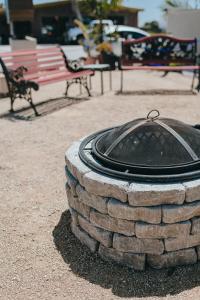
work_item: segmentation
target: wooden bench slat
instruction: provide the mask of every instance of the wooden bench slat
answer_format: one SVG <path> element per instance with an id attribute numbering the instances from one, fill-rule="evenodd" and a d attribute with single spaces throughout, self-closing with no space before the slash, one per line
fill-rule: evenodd
<path id="1" fill-rule="evenodd" d="M 27 80 L 34 80 L 36 78 L 41 77 L 47 75 L 51 74 L 50 73 L 49 71 L 40 71 L 38 72 L 27 74 L 23 77 Z M 54 71 L 53 69 L 52 74 L 64 73 L 63 72 L 71 74 L 71 73 L 68 72 L 63 70 L 57 69 L 55 70 Z"/>
<path id="2" fill-rule="evenodd" d="M 41 85 L 44 85 L 55 82 L 68 80 L 71 79 L 79 78 L 83 76 L 86 76 L 86 74 L 82 74 L 82 75 L 74 73 L 72 76 L 72 74 L 68 74 L 52 77 L 48 77 L 40 78 L 35 80 L 33 80 L 37 83 Z"/>
<path id="3" fill-rule="evenodd" d="M 41 56 L 37 55 L 33 55 L 25 56 L 21 57 L 17 56 L 6 57 L 4 60 L 5 64 L 9 64 L 13 62 L 19 62 L 23 63 L 27 61 L 46 61 L 56 59 L 63 59 L 64 61 L 63 55 L 60 53 L 56 53 L 53 55 L 49 54 Z"/>
<path id="4" fill-rule="evenodd" d="M 195 66 L 124 66 L 123 65 L 122 70 L 144 70 L 161 71 L 187 71 L 196 70 L 200 70 L 200 66 L 193 65 Z"/>
<path id="5" fill-rule="evenodd" d="M 51 73 L 47 72 L 41 73 L 37 73 L 25 76 L 24 78 L 27 80 L 33 80 L 33 81 L 37 80 L 41 78 L 41 79 L 48 78 L 55 78 L 61 76 L 71 75 L 72 74 L 64 71 L 62 71 L 58 70 L 60 71 L 55 72 L 57 71 Z"/>
<path id="6" fill-rule="evenodd" d="M 88 75 L 92 75 L 93 73 L 94 72 L 87 70 L 89 71 L 82 71 L 73 73 L 67 72 L 59 72 L 56 74 L 57 73 L 52 73 L 52 74 L 39 76 L 39 79 L 36 79 L 36 82 L 40 82 L 41 79 L 41 81 L 60 77 L 65 77 L 66 79 L 71 78 L 77 78 L 82 77 Z"/>
<path id="7" fill-rule="evenodd" d="M 28 70 L 26 74 L 29 74 L 45 70 L 49 70 L 50 71 L 56 70 L 61 68 L 65 68 L 64 67 L 63 63 L 58 63 L 51 65 L 39 66 L 35 65 L 29 66 Z M 17 64 L 13 65 L 11 69 L 15 69 L 21 66 L 21 64 Z"/>
<path id="8" fill-rule="evenodd" d="M 39 78 L 34 80 L 36 83 L 44 85 L 49 83 L 49 82 L 62 81 L 60 80 L 66 81 L 64 80 L 79 78 L 85 76 L 91 75 L 94 73 L 91 71 L 82 71 L 84 72 L 67 73 L 63 73 L 46 76 L 39 77 Z"/>
<path id="9" fill-rule="evenodd" d="M 52 52 L 53 55 L 53 52 L 58 53 L 60 53 L 60 49 L 57 47 L 48 47 L 48 48 L 32 50 L 20 51 L 6 52 L 2 52 L 0 55 L 3 58 L 10 57 L 10 56 L 14 57 L 21 56 L 26 56 L 33 55 L 35 54 L 40 55 L 42 56 L 44 52 L 44 55 L 49 52 Z"/>
<path id="10" fill-rule="evenodd" d="M 46 61 L 39 61 L 39 62 L 35 60 L 36 61 L 18 62 L 14 62 L 6 65 L 8 68 L 15 69 L 20 66 L 23 66 L 27 68 L 31 68 L 36 66 L 36 64 L 38 69 L 39 69 L 46 66 L 48 69 L 48 66 L 54 66 L 61 65 L 65 66 L 65 62 L 61 59 L 56 60 Z"/>
<path id="11" fill-rule="evenodd" d="M 86 71 L 82 71 L 73 73 L 66 71 L 56 71 L 51 73 L 47 72 L 41 73 L 36 73 L 29 75 L 24 76 L 25 79 L 28 80 L 32 80 L 38 83 L 43 82 L 48 82 L 48 80 L 51 80 L 59 78 L 63 78 L 67 80 L 69 78 L 79 78 L 77 77 L 92 75 L 93 73 L 94 72 L 88 70 Z"/>

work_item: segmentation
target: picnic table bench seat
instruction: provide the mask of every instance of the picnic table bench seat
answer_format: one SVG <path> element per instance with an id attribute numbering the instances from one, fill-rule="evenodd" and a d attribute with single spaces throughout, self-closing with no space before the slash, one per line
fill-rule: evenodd
<path id="1" fill-rule="evenodd" d="M 40 86 L 54 83 L 62 81 L 66 81 L 66 88 L 65 95 L 68 95 L 68 90 L 71 85 L 76 83 L 85 87 L 89 96 L 91 96 L 87 81 L 87 77 L 94 75 L 94 72 L 90 70 L 85 70 L 79 71 L 72 68 L 69 63 L 63 51 L 60 47 L 49 47 L 47 48 L 34 50 L 20 51 L 1 53 L 0 56 L 0 64 L 5 76 L 11 101 L 11 107 L 10 111 L 13 112 L 13 106 L 14 102 L 18 97 L 28 101 L 33 109 L 36 115 L 38 115 L 38 113 L 32 99 L 32 89 L 38 90 Z"/>
<path id="2" fill-rule="evenodd" d="M 192 83 L 191 88 L 193 89 L 194 85 L 194 81 L 196 76 L 198 77 L 198 84 L 196 88 L 199 92 L 200 88 L 200 68 L 198 60 L 197 51 L 197 39 L 181 39 L 166 35 L 160 34 L 133 40 L 129 40 L 123 41 L 122 46 L 122 56 L 120 60 L 119 68 L 121 71 L 121 93 L 123 90 L 123 83 L 124 79 L 123 72 L 126 71 L 160 71 L 165 72 L 166 75 L 169 72 L 173 72 L 192 71 L 194 74 L 192 79 Z"/>

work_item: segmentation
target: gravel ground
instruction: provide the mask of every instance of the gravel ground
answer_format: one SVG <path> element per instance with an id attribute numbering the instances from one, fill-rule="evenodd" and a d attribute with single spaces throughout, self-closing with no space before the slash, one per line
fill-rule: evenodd
<path id="1" fill-rule="evenodd" d="M 77 100 L 60 100 L 65 87 L 64 82 L 44 87 L 34 95 L 36 104 L 46 99 L 58 99 L 38 107 L 42 117 L 34 118 L 30 109 L 19 111 L 14 118 L 7 114 L 9 103 L 9 99 L 0 99 L 0 127 L 1 131 L 0 156 L 0 293 L 0 299 L 35 299 L 71 299 L 81 300 L 120 299 L 191 299 L 195 300 L 200 299 L 200 264 L 159 271 L 149 269 L 144 272 L 138 272 L 110 263 L 106 263 L 95 255 L 90 253 L 72 234 L 69 227 L 70 220 L 64 186 L 65 181 L 64 170 L 64 152 L 72 142 L 95 131 L 139 117 L 144 117 L 153 108 L 159 109 L 162 116 L 176 118 L 193 124 L 200 122 L 200 95 L 194 95 L 189 92 L 190 78 L 179 74 L 171 74 L 165 78 L 161 78 L 159 73 L 130 72 L 125 74 L 125 89 L 130 91 L 122 95 L 108 91 L 108 74 L 105 74 L 106 92 L 103 97 L 99 95 L 99 73 L 93 78 L 94 95 L 91 99 Z M 119 87 L 119 72 L 114 72 L 113 77 L 115 92 Z M 17 109 L 21 109 L 24 104 L 21 100 L 16 105 Z M 73 95 L 77 94 L 77 88 L 71 91 Z"/>

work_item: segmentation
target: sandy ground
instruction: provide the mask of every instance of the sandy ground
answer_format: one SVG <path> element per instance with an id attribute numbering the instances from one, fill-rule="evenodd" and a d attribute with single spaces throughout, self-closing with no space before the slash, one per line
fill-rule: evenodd
<path id="1" fill-rule="evenodd" d="M 113 73 L 114 91 L 108 92 L 108 74 L 105 74 L 106 92 L 103 97 L 99 95 L 99 73 L 93 80 L 93 96 L 89 101 L 67 100 L 56 100 L 38 107 L 43 116 L 36 118 L 29 115 L 33 112 L 23 110 L 15 117 L 8 116 L 9 99 L 0 99 L 0 135 L 1 139 L 0 148 L 0 299 L 24 300 L 33 299 L 71 299 L 81 300 L 106 299 L 195 299 L 200 299 L 200 265 L 191 266 L 159 271 L 149 269 L 144 272 L 135 272 L 127 268 L 120 267 L 111 263 L 105 263 L 97 256 L 89 252 L 86 247 L 82 246 L 71 233 L 69 226 L 70 220 L 64 186 L 65 181 L 64 168 L 64 152 L 70 144 L 81 137 L 101 129 L 128 121 L 137 117 L 144 117 L 153 108 L 159 109 L 162 116 L 176 118 L 193 124 L 200 122 L 200 95 L 194 95 L 188 92 L 191 81 L 189 77 L 171 73 L 167 78 L 161 78 L 159 73 L 125 73 L 125 89 L 133 92 L 117 96 L 115 91 L 119 88 L 119 72 Z M 42 87 L 40 91 L 34 94 L 35 103 L 51 98 L 61 97 L 65 87 L 64 82 L 53 85 Z M 20 108 L 25 104 L 19 100 L 15 107 Z M 61 106 L 55 104 L 60 101 Z M 77 87 L 72 93 L 77 92 Z"/>

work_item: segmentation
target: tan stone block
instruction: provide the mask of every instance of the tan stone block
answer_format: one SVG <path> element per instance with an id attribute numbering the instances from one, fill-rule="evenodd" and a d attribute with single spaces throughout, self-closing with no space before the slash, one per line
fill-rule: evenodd
<path id="1" fill-rule="evenodd" d="M 165 248 L 165 249 L 167 252 L 172 251 L 176 251 L 176 250 L 189 248 L 200 245 L 200 235 L 198 234 L 194 235 L 191 235 L 183 236 L 176 238 L 169 238 L 164 240 Z"/>
<path id="2" fill-rule="evenodd" d="M 134 207 L 127 204 L 124 204 L 114 199 L 110 199 L 108 203 L 108 214 L 113 217 L 118 218 L 129 220 L 138 221 L 142 221 L 150 223 L 157 224 L 161 222 L 161 207 Z"/>
<path id="3" fill-rule="evenodd" d="M 128 198 L 127 194 L 128 186 L 129 186 L 128 182 L 123 181 L 108 177 L 109 176 L 104 176 L 91 171 L 83 176 L 83 185 L 87 191 L 96 195 L 106 197 L 112 197 L 117 199 L 123 202 L 127 202 L 127 198 Z"/>
<path id="4" fill-rule="evenodd" d="M 78 198 L 73 196 L 73 194 L 71 190 L 71 189 L 67 183 L 66 185 L 66 190 L 68 201 L 69 207 L 72 208 L 80 214 L 84 216 L 85 218 L 89 219 L 90 211 L 90 207 L 78 201 Z"/>
<path id="5" fill-rule="evenodd" d="M 72 222 L 73 223 L 77 226 L 78 226 L 78 213 L 72 208 L 69 209 L 70 211 Z"/>
<path id="6" fill-rule="evenodd" d="M 74 142 L 71 147 L 66 151 L 65 155 L 65 159 L 67 167 L 71 173 L 75 178 L 77 178 L 81 185 L 83 185 L 83 175 L 91 171 L 81 160 L 78 153 L 79 151 L 79 147 L 81 142 Z"/>
<path id="7" fill-rule="evenodd" d="M 89 248 L 91 252 L 96 252 L 98 248 L 99 244 L 97 241 L 92 238 L 83 230 L 78 226 L 72 223 L 71 225 L 71 229 L 74 235 L 79 239 L 81 243 L 85 245 Z"/>
<path id="8" fill-rule="evenodd" d="M 98 241 L 102 244 L 107 247 L 111 247 L 112 245 L 112 239 L 113 235 L 112 232 L 107 231 L 103 229 L 96 227 L 89 222 L 87 220 L 80 216 L 78 216 L 79 225 L 80 225 L 82 229 L 88 233 L 91 237 Z"/>
<path id="9" fill-rule="evenodd" d="M 113 239 L 113 248 L 117 249 L 118 251 L 127 252 L 137 253 L 162 254 L 164 251 L 164 246 L 162 240 L 152 239 L 141 239 L 134 237 L 126 237 L 126 236 L 115 233 Z"/>
<path id="10" fill-rule="evenodd" d="M 188 220 L 196 216 L 200 216 L 200 201 L 199 201 L 179 206 L 177 205 L 166 205 L 162 206 L 162 219 L 164 223 L 174 223 Z"/>
<path id="11" fill-rule="evenodd" d="M 106 215 L 96 212 L 98 211 L 91 210 L 90 215 L 90 222 L 101 228 L 114 232 L 121 233 L 128 236 L 132 236 L 135 235 L 135 223 L 132 221 L 130 221 L 119 219 L 114 218 L 108 215 Z"/>
<path id="12" fill-rule="evenodd" d="M 144 270 L 145 268 L 145 255 L 143 254 L 139 254 L 127 253 L 118 251 L 115 249 L 111 248 L 107 248 L 101 245 L 100 244 L 99 250 L 99 254 L 102 258 L 103 259 L 108 261 L 113 260 L 119 264 L 127 266 L 136 270 Z"/>
<path id="13" fill-rule="evenodd" d="M 76 196 L 76 187 L 78 183 L 77 179 L 73 176 L 67 168 L 66 166 L 65 168 L 65 172 L 67 180 L 67 182 L 71 189 L 74 196 Z"/>
<path id="14" fill-rule="evenodd" d="M 200 234 L 200 217 L 196 217 L 191 220 L 192 222 L 192 227 L 191 234 Z"/>
<path id="15" fill-rule="evenodd" d="M 178 250 L 180 251 L 171 252 L 160 255 L 154 255 L 148 254 L 147 257 L 147 261 L 150 266 L 156 269 L 166 268 L 173 267 L 179 265 L 184 265 L 193 264 L 197 262 L 197 256 L 196 252 L 194 248 L 188 248 L 190 249 Z"/>
<path id="16" fill-rule="evenodd" d="M 128 193 L 128 202 L 133 206 L 154 206 L 162 204 L 181 204 L 184 202 L 185 198 L 185 187 L 181 184 L 148 184 L 132 183 L 129 188 Z"/>
<path id="17" fill-rule="evenodd" d="M 77 185 L 76 190 L 77 195 L 79 199 L 79 201 L 89 206 L 94 208 L 98 211 L 102 213 L 107 213 L 107 206 L 108 198 L 103 197 L 95 195 L 95 194 L 88 193 L 86 190 L 79 185 Z"/>
<path id="18" fill-rule="evenodd" d="M 197 253 L 197 257 L 199 261 L 200 259 L 200 246 L 198 246 L 196 247 Z"/>
<path id="19" fill-rule="evenodd" d="M 185 182 L 183 183 L 185 187 L 186 191 L 186 197 L 185 201 L 187 202 L 191 202 L 200 200 L 200 179 L 196 179 L 198 180 L 188 181 L 190 182 Z"/>
<path id="20" fill-rule="evenodd" d="M 136 222 L 135 228 L 136 236 L 139 238 L 158 238 L 156 239 L 164 238 L 175 237 L 185 235 L 189 235 L 190 233 L 191 225 L 190 221 L 186 221 L 184 222 L 172 224 L 161 224 L 157 225 L 153 224 L 149 224 L 141 222 Z"/>

